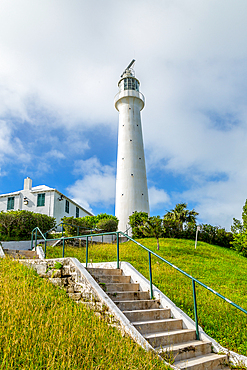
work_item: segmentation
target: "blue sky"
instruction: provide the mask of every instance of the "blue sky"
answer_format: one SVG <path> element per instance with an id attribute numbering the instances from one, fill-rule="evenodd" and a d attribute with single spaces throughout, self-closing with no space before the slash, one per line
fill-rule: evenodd
<path id="1" fill-rule="evenodd" d="M 114 213 L 118 114 L 113 103 L 121 73 L 132 59 L 136 59 L 135 69 L 146 103 L 142 117 L 151 214 L 163 214 L 180 202 L 186 202 L 190 208 L 195 208 L 199 213 L 198 221 L 229 228 L 233 217 L 240 218 L 243 205 L 247 197 L 247 51 L 247 2 L 243 0 L 235 2 L 228 0 L 183 1 L 175 0 L 127 0 L 119 2 L 107 0 L 72 0 L 44 0 L 40 2 L 20 0 L 1 1 L 0 17 L 0 194 L 22 189 L 24 177 L 31 176 L 34 186 L 43 184 L 56 188 L 96 214 L 100 212 Z"/>

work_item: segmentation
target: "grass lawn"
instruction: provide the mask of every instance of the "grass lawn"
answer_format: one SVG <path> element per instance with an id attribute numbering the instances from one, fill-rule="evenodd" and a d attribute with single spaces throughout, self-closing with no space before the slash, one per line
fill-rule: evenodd
<path id="1" fill-rule="evenodd" d="M 28 268 L 8 258 L 1 258 L 0 263 L 0 370 L 12 369 L 19 370 L 53 370 L 106 369 L 164 369 L 168 368 L 154 355 L 146 352 L 128 337 L 122 337 L 119 331 L 114 327 L 110 326 L 102 319 L 81 304 L 77 304 L 68 298 L 65 291 L 55 287 L 49 282 L 39 277 L 34 270 Z"/>
<path id="2" fill-rule="evenodd" d="M 169 261 L 201 281 L 237 304 L 247 310 L 247 259 L 239 255 L 235 251 L 201 242 L 198 242 L 197 249 L 195 250 L 193 241 L 180 239 L 160 239 L 160 251 L 156 250 L 156 241 L 152 238 L 137 240 Z M 199 324 L 205 331 L 222 345 L 247 357 L 247 315 L 241 312 L 202 287 L 197 286 L 197 296 Z M 162 261 L 152 257 L 153 283 L 171 299 L 178 306 L 193 318 L 193 306 L 192 285 L 190 280 Z M 132 242 L 120 244 L 120 260 L 129 262 L 148 279 L 148 253 Z M 101 244 L 89 246 L 89 262 L 116 261 L 116 244 Z M 85 262 L 85 248 L 65 247 L 65 256 L 77 257 L 81 262 Z M 62 247 L 48 247 L 47 258 L 61 257 Z"/>

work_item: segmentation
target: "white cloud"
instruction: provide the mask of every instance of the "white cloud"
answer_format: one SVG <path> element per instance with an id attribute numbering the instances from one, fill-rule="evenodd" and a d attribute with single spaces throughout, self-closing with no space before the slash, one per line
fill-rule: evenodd
<path id="1" fill-rule="evenodd" d="M 58 159 L 64 159 L 65 157 L 65 156 L 61 151 L 54 149 L 46 153 L 46 155 L 48 158 L 51 157 Z"/>
<path id="2" fill-rule="evenodd" d="M 153 186 L 148 189 L 149 196 L 149 201 L 151 210 L 156 209 L 164 208 L 166 206 L 170 204 L 170 198 L 168 194 L 162 189 L 158 189 L 154 186 Z"/>
<path id="3" fill-rule="evenodd" d="M 133 57 L 137 60 L 136 73 L 141 82 L 141 90 L 146 98 L 146 108 L 142 111 L 145 145 L 149 154 L 147 160 L 149 173 L 154 168 L 160 172 L 184 176 L 191 183 L 190 189 L 179 194 L 168 194 L 176 204 L 182 196 L 198 204 L 200 215 L 207 222 L 228 225 L 233 212 L 241 211 L 246 196 L 247 140 L 247 110 L 246 97 L 247 75 L 246 69 L 247 53 L 247 27 L 246 20 L 247 2 L 243 0 L 234 3 L 230 0 L 206 1 L 202 2 L 194 0 L 152 1 L 126 1 L 124 6 L 119 2 L 94 0 L 54 1 L 31 2 L 27 0 L 2 0 L 0 19 L 0 119 L 0 159 L 3 163 L 9 158 L 30 162 L 31 157 L 25 144 L 7 123 L 9 119 L 21 122 L 27 121 L 41 128 L 50 125 L 54 128 L 65 127 L 70 133 L 64 147 L 70 146 L 74 153 L 83 153 L 89 148 L 88 137 L 82 140 L 77 133 L 78 126 L 82 132 L 90 128 L 97 130 L 98 125 L 117 126 L 118 115 L 113 106 L 114 96 L 117 92 L 117 82 L 121 73 Z M 113 202 L 113 171 L 110 166 L 100 166 L 96 157 L 87 161 L 77 162 L 76 173 L 84 176 L 71 187 L 78 199 L 84 197 L 87 202 Z M 166 189 L 149 190 L 152 208 L 166 203 Z M 55 159 L 67 155 L 57 146 L 51 146 L 50 155 Z M 47 113 L 48 123 L 42 122 L 42 111 Z M 222 174 L 224 181 L 217 180 Z M 37 111 L 41 118 L 37 120 Z M 154 178 L 152 182 L 158 185 Z"/>
<path id="4" fill-rule="evenodd" d="M 27 164 L 30 160 L 30 156 L 26 151 L 21 140 L 17 137 L 15 135 L 11 126 L 13 126 L 7 122 L 3 120 L 0 120 L 0 162 L 4 163 L 5 162 L 15 161 L 16 163 L 21 162 L 27 162 Z"/>
<path id="5" fill-rule="evenodd" d="M 103 166 L 96 157 L 94 157 L 87 160 L 81 160 L 76 163 L 76 173 L 80 173 L 83 174 L 83 178 L 77 181 L 67 189 L 70 195 L 76 202 L 84 207 L 88 210 L 92 211 L 91 207 L 97 205 L 109 206 L 114 204 L 115 196 L 115 179 L 114 168 L 107 166 Z"/>

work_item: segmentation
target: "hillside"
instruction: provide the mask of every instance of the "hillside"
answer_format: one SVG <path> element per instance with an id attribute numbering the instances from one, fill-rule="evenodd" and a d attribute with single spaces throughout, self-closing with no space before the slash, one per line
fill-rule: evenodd
<path id="1" fill-rule="evenodd" d="M 212 288 L 245 309 L 247 309 L 247 272 L 246 267 L 247 259 L 239 255 L 235 251 L 199 242 L 195 251 L 193 241 L 178 239 L 160 239 L 160 251 L 156 252 L 156 242 L 153 238 L 137 240 L 166 259 Z M 206 332 L 224 346 L 243 355 L 247 356 L 247 316 L 202 287 L 197 286 L 197 296 L 199 325 L 203 327 Z M 193 318 L 193 306 L 192 285 L 190 280 L 161 261 L 153 257 L 152 261 L 153 271 L 153 283 L 158 287 L 181 308 Z M 148 278 L 148 253 L 140 247 L 128 241 L 120 245 L 120 260 L 128 261 L 144 275 Z M 116 245 L 103 244 L 90 246 L 89 251 L 89 261 L 95 262 L 110 261 L 116 261 Z M 74 248 L 67 246 L 65 252 L 65 256 L 73 256 L 78 258 L 81 262 L 85 262 L 85 248 Z M 61 257 L 62 247 L 49 248 L 47 257 Z"/>
<path id="2" fill-rule="evenodd" d="M 114 327 L 109 326 L 102 318 L 97 316 L 81 304 L 77 304 L 68 298 L 65 291 L 55 287 L 47 281 L 39 277 L 33 270 L 29 269 L 15 261 L 0 258 L 0 359 L 1 369 L 63 370 L 72 369 L 117 369 L 166 369 L 166 366 L 150 353 L 146 352 L 128 337 L 122 337 L 119 331 Z"/>

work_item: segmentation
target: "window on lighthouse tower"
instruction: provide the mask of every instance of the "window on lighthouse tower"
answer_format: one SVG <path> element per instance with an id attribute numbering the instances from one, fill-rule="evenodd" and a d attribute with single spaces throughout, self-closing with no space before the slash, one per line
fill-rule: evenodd
<path id="1" fill-rule="evenodd" d="M 139 91 L 139 84 L 137 80 L 135 78 L 127 77 L 128 78 L 124 78 L 124 90 L 134 90 Z"/>

